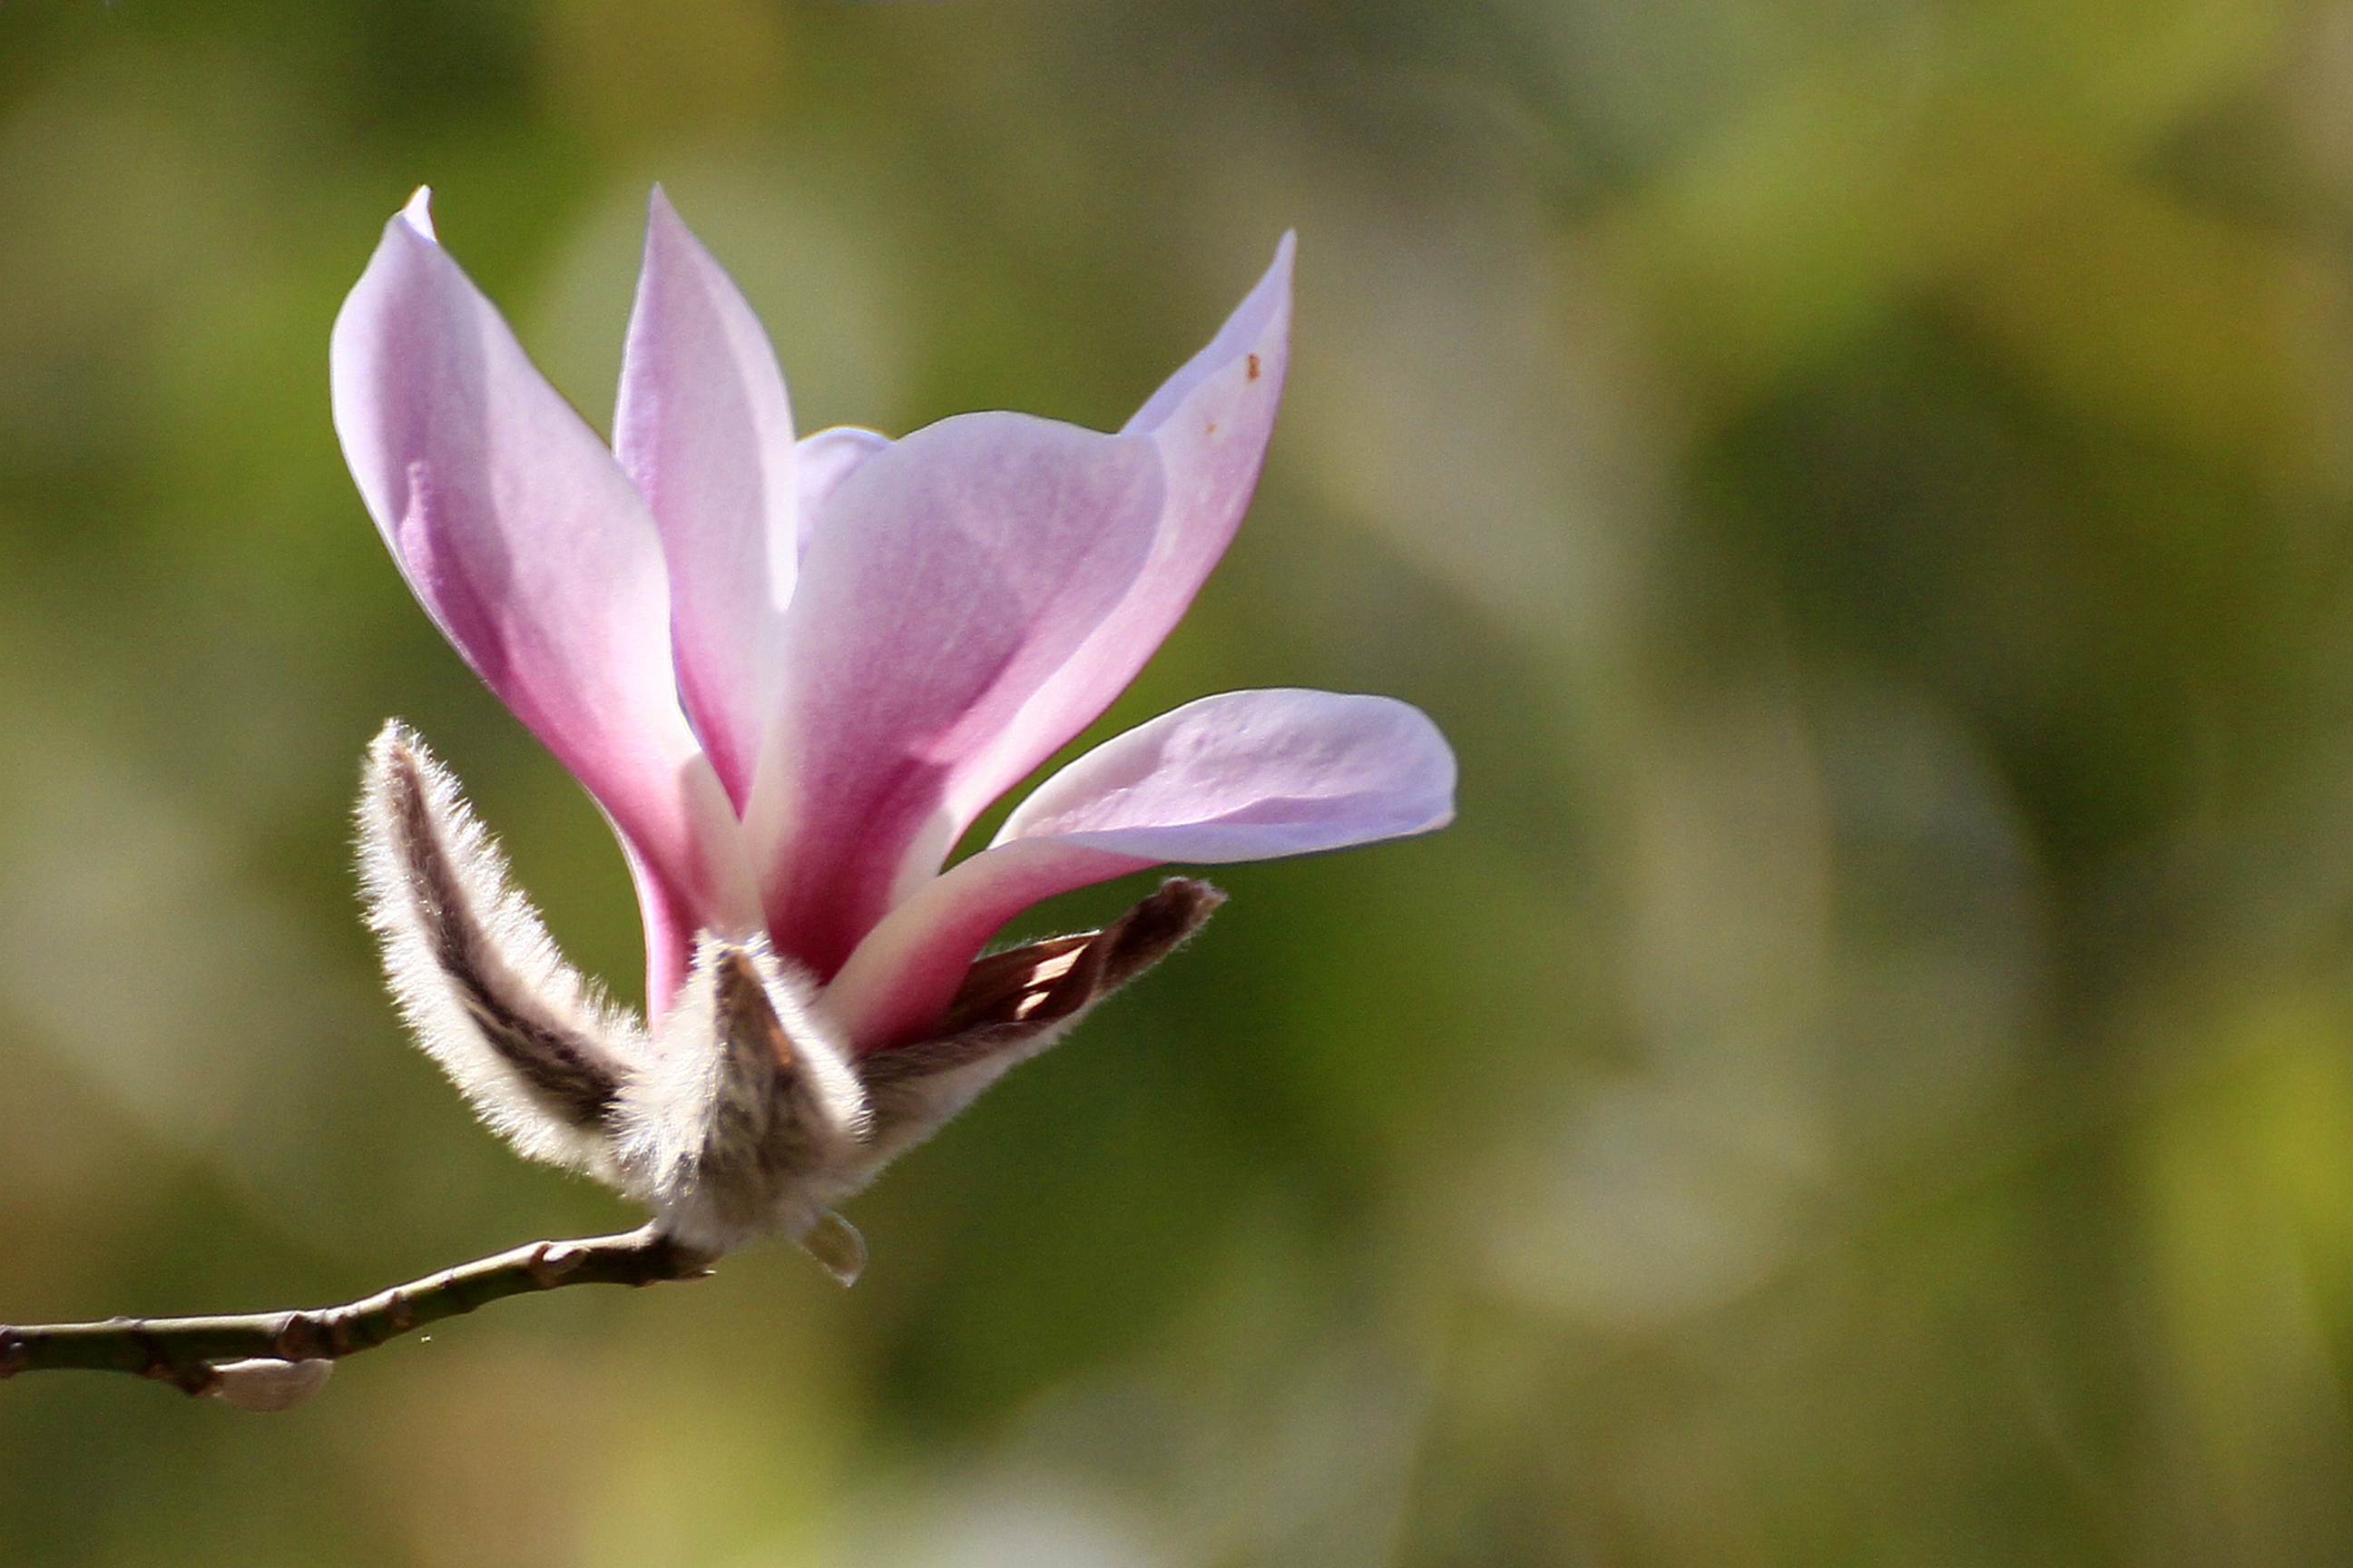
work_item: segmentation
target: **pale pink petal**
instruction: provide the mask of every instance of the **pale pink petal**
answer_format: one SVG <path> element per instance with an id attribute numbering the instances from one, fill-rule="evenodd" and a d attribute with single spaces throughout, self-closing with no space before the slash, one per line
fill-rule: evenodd
<path id="1" fill-rule="evenodd" d="M 649 1022 L 659 1026 L 687 978 L 698 934 L 708 930 L 742 937 L 760 930 L 756 884 L 734 810 L 707 760 L 699 753 L 680 765 L 677 786 L 681 826 L 677 829 L 697 858 L 688 875 L 670 875 L 657 867 L 611 815 L 638 899 L 645 931 Z"/>
<path id="2" fill-rule="evenodd" d="M 780 950 L 828 975 L 895 900 L 905 864 L 935 868 L 956 831 L 943 807 L 978 753 L 1125 595 L 1150 546 L 1161 509 L 1160 466 L 1154 445 L 1013 414 L 980 414 L 944 420 L 867 458 L 828 499 L 786 618 L 783 692 L 746 815 L 771 933 Z"/>
<path id="3" fill-rule="evenodd" d="M 876 1049 L 918 1037 L 940 1016 L 979 949 L 1006 921 L 1040 899 L 1162 862 L 1216 863 L 1278 858 L 1428 832 L 1451 820 L 1456 765 L 1450 749 L 1430 721 L 1413 707 L 1387 698 L 1278 689 L 1204 698 L 1113 739 L 1057 773 L 1011 816 L 994 847 L 960 863 L 895 909 L 861 943 L 825 993 L 825 1006 L 861 1049 Z"/>
<path id="4" fill-rule="evenodd" d="M 695 239 L 658 186 L 650 198 L 642 269 L 628 332 L 615 419 L 615 452 L 654 514 L 667 560 L 679 695 L 731 799 L 739 809 L 747 798 L 762 733 L 776 704 L 782 616 L 793 593 L 798 557 L 797 452 L 786 385 L 762 327 L 728 276 Z"/>
<path id="5" fill-rule="evenodd" d="M 1429 832 L 1451 821 L 1456 769 L 1451 750 L 1433 723 L 1411 705 L 1386 697 L 1279 689 L 1231 692 L 1200 699 L 1112 739 L 1051 776 L 1008 816 L 995 843 L 1046 837 L 1151 860 L 1214 863 L 1265 859 Z"/>
<path id="6" fill-rule="evenodd" d="M 799 443 L 797 460 L 800 512 L 799 549 L 803 554 L 822 521 L 824 507 L 843 480 L 867 459 L 892 445 L 889 438 L 872 430 L 853 426 L 833 426 L 812 434 Z"/>
<path id="7" fill-rule="evenodd" d="M 1051 838 L 1012 843 L 972 856 L 928 883 L 894 909 L 865 937 L 820 996 L 820 1006 L 858 1052 L 871 1051 L 925 1037 L 938 1022 L 981 949 L 1008 921 L 1046 898 L 1155 865 L 1151 858 L 1122 856 Z"/>
<path id="8" fill-rule="evenodd" d="M 1209 344 L 1155 393 L 1122 432 L 1151 439 L 1162 453 L 1166 495 L 1151 556 L 1124 602 L 1042 686 L 997 740 L 986 760 L 967 769 L 950 805 L 959 832 L 1000 795 L 1094 720 L 1130 682 L 1181 618 L 1236 531 L 1256 485 L 1270 439 L 1287 364 L 1294 238 L 1286 235 L 1270 268 Z"/>
<path id="9" fill-rule="evenodd" d="M 430 209 L 431 187 L 420 184 L 405 205 L 398 216 L 406 220 L 415 230 L 429 241 L 437 238 Z"/>
<path id="10" fill-rule="evenodd" d="M 331 358 L 334 423 L 357 487 L 415 593 L 481 678 L 587 788 L 623 837 L 645 898 L 654 1010 L 665 1005 L 695 924 L 738 924 L 754 910 L 746 866 L 723 795 L 678 704 L 670 656 L 670 604 L 659 538 L 639 495 L 593 432 L 530 363 L 501 318 L 429 237 L 420 210 L 396 216 L 333 326 Z"/>
<path id="11" fill-rule="evenodd" d="M 1274 384 L 1259 419 L 1261 431 L 1271 424 L 1272 400 L 1279 396 L 1287 352 L 1296 236 L 1286 232 L 1266 273 L 1231 314 L 1209 344 L 1162 384 L 1129 421 L 1123 433 L 1153 434 L 1176 424 L 1188 404 L 1201 407 L 1195 395 L 1209 383 L 1240 377 L 1236 392 L 1271 376 Z M 1247 357 L 1261 354 L 1261 363 L 1253 375 Z"/>

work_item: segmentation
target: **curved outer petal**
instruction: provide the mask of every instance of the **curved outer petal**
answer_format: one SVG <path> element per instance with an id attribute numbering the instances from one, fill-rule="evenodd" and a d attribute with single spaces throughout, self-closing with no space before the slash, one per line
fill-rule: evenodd
<path id="1" fill-rule="evenodd" d="M 893 445 L 889 438 L 872 430 L 855 426 L 834 426 L 811 434 L 798 444 L 797 461 L 799 503 L 798 551 L 803 556 L 823 516 L 828 500 L 846 478 L 869 458 Z"/>
<path id="2" fill-rule="evenodd" d="M 670 605 L 659 541 L 638 494 L 590 429 L 531 364 L 503 321 L 425 229 L 421 200 L 393 222 L 334 323 L 331 355 L 334 423 L 355 482 L 414 592 L 480 677 L 583 784 L 617 826 L 639 889 L 648 927 L 649 1009 L 659 1015 L 681 977 L 696 925 L 735 925 L 755 917 L 747 866 L 727 803 L 678 705 L 669 651 Z"/>
<path id="3" fill-rule="evenodd" d="M 795 439 L 786 385 L 763 328 L 727 275 L 689 231 L 658 185 L 650 197 L 642 269 L 627 342 L 615 418 L 615 451 L 659 523 L 671 595 L 671 635 L 680 698 L 735 807 L 746 801 L 763 731 L 775 707 L 782 618 L 793 594 L 799 553 Z"/>
<path id="4" fill-rule="evenodd" d="M 1292 689 L 1229 692 L 1198 700 L 1104 742 L 1049 779 L 1008 818 L 995 844 L 1045 837 L 1158 861 L 1218 863 L 1272 858 L 1432 831 L 1452 820 L 1456 770 L 1452 752 L 1433 723 L 1417 709 L 1395 699 Z"/>
<path id="5" fill-rule="evenodd" d="M 1166 478 L 1166 500 L 1150 557 L 1124 600 L 1035 694 L 995 742 L 987 758 L 965 771 L 949 805 L 959 834 L 992 802 L 1103 713 L 1168 636 L 1229 543 L 1250 502 L 1271 437 L 1287 365 L 1294 237 L 1286 234 L 1268 271 L 1206 348 L 1164 384 L 1130 421 L 1122 434 L 1150 438 L 1160 451 Z"/>
<path id="6" fill-rule="evenodd" d="M 1043 899 L 1147 868 L 1156 862 L 1046 838 L 991 848 L 958 863 L 897 907 L 867 935 L 819 997 L 819 1005 L 860 1054 L 927 1037 L 985 944 L 1008 921 Z"/>
<path id="7" fill-rule="evenodd" d="M 1145 557 L 1161 509 L 1160 463 L 1152 444 L 1012 414 L 980 414 L 944 420 L 865 458 L 831 494 L 803 563 L 800 584 L 786 617 L 784 689 L 746 816 L 772 937 L 779 949 L 828 976 L 892 902 L 902 863 L 937 866 L 954 835 L 942 809 L 980 752 L 1126 594 Z"/>
<path id="8" fill-rule="evenodd" d="M 1004 921 L 1040 899 L 1161 862 L 1215 863 L 1277 858 L 1432 831 L 1452 819 L 1455 762 L 1441 734 L 1418 709 L 1387 698 L 1277 689 L 1229 693 L 1197 700 L 1113 739 L 1057 773 L 1010 816 L 993 847 L 957 865 L 892 912 L 865 940 L 823 995 L 825 1007 L 860 1048 L 872 1050 L 920 1037 L 951 1000 L 975 954 Z"/>

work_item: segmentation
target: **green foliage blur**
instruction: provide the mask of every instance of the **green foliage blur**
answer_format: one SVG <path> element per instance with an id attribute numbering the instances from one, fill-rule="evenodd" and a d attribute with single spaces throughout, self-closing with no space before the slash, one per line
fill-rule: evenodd
<path id="1" fill-rule="evenodd" d="M 2322 1564 L 2353 1552 L 2353 2 L 2114 0 L 0 0 L 0 1321 L 332 1301 L 525 1239 L 635 1224 L 614 1200 L 510 1157 L 400 1037 L 355 914 L 346 816 L 364 742 L 398 713 L 449 758 L 583 967 L 635 988 L 639 939 L 618 852 L 578 789 L 476 683 L 406 594 L 343 474 L 326 411 L 326 328 L 393 209 L 429 181 L 442 236 L 592 420 L 607 417 L 647 187 L 659 178 L 766 318 L 807 429 L 1008 406 L 1111 428 L 1213 331 L 1291 226 L 1302 235 L 1293 383 L 1254 514 L 1196 613 L 1096 736 L 1210 689 L 1289 684 L 1396 693 L 1436 715 L 1462 757 L 1461 820 L 1432 839 L 1221 875 L 1235 899 L 1201 939 L 855 1204 L 876 1260 L 848 1293 L 789 1247 L 735 1257 L 707 1284 L 512 1301 L 348 1363 L 311 1407 L 260 1418 L 121 1378 L 56 1374 L 0 1385 L 0 1564 L 557 1568 L 1505 1568 L 1560 1564 Z M 1071 898 L 1030 923 L 1076 928 L 1135 897 L 1134 884 Z"/>

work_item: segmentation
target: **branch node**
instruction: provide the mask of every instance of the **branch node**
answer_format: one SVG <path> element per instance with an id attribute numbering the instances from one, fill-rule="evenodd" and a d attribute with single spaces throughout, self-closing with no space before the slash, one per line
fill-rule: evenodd
<path id="1" fill-rule="evenodd" d="M 682 1282 L 712 1278 L 716 1272 L 717 1256 L 686 1247 L 670 1237 L 659 1237 L 647 1264 L 630 1282 L 636 1289 L 660 1282 Z"/>
<path id="2" fill-rule="evenodd" d="M 290 1409 L 319 1390 L 336 1359 L 379 1345 L 407 1331 L 519 1293 L 589 1283 L 648 1283 L 701 1278 L 710 1273 L 717 1257 L 682 1247 L 650 1226 L 622 1235 L 533 1244 L 465 1264 L 338 1306 L 236 1316 L 160 1319 L 113 1318 L 101 1322 L 0 1326 L 0 1380 L 26 1371 L 79 1369 L 140 1375 L 252 1411 Z"/>
<path id="3" fill-rule="evenodd" d="M 532 1248 L 525 1266 L 531 1279 L 542 1289 L 555 1289 L 565 1278 L 577 1269 L 586 1258 L 585 1250 L 575 1244 L 543 1242 Z"/>
<path id="4" fill-rule="evenodd" d="M 194 1398 L 213 1395 L 219 1390 L 224 1381 L 223 1373 L 217 1366 L 209 1362 L 198 1362 L 187 1367 L 164 1374 L 164 1378 Z"/>
<path id="5" fill-rule="evenodd" d="M 280 1359 L 291 1362 L 314 1358 L 319 1351 L 317 1324 L 308 1312 L 289 1312 L 270 1340 L 272 1353 Z"/>

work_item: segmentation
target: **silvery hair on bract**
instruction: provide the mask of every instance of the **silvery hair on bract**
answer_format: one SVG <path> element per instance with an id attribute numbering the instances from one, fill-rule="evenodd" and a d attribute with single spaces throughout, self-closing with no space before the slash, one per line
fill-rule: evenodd
<path id="1" fill-rule="evenodd" d="M 809 978 L 771 950 L 765 935 L 700 934 L 689 976 L 657 1035 L 565 962 L 449 774 L 414 732 L 395 721 L 371 744 L 357 812 L 364 889 L 391 989 L 412 1032 L 483 1120 L 526 1156 L 586 1173 L 653 1209 L 658 1227 L 687 1246 L 716 1255 L 767 1233 L 801 1240 L 847 1279 L 863 1252 L 830 1207 L 862 1188 L 889 1161 L 930 1135 L 1009 1068 L 1056 1043 L 1093 1005 L 1185 942 L 1223 899 L 1205 883 L 1176 877 L 1104 931 L 1050 939 L 976 960 L 935 1037 L 855 1058 L 822 1017 Z"/>

